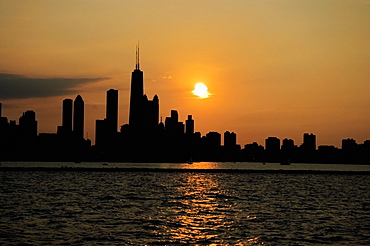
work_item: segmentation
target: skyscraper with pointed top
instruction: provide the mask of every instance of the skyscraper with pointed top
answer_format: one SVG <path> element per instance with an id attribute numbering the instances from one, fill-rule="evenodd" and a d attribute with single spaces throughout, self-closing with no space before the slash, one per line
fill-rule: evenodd
<path id="1" fill-rule="evenodd" d="M 133 127 L 134 128 L 136 128 L 140 126 L 142 110 L 143 105 L 142 104 L 144 91 L 143 78 L 143 73 L 140 69 L 139 60 L 139 48 L 137 45 L 136 50 L 136 60 L 135 69 L 132 73 L 131 80 L 130 104 L 129 121 L 129 125 Z"/>
<path id="2" fill-rule="evenodd" d="M 158 126 L 159 120 L 159 99 L 157 95 L 153 96 L 153 100 L 148 100 L 147 96 L 144 93 L 144 86 L 143 73 L 140 69 L 139 52 L 139 45 L 136 48 L 136 60 L 135 69 L 132 73 L 131 80 L 130 103 L 129 120 L 129 124 L 132 130 L 136 132 L 144 132 L 154 127 Z"/>

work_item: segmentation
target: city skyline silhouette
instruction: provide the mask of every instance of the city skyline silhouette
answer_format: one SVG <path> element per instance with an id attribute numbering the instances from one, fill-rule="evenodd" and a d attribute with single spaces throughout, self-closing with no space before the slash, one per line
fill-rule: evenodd
<path id="1" fill-rule="evenodd" d="M 367 245 L 370 241 L 370 95 L 370 0 L 230 0 L 175 1 L 167 0 L 127 0 L 49 1 L 1 0 L 0 5 L 0 149 L 1 196 L 0 245 L 226 245 Z"/>
<path id="2" fill-rule="evenodd" d="M 203 161 L 245 161 L 278 162 L 290 164 L 292 162 L 335 163 L 368 163 L 370 150 L 370 139 L 358 144 L 353 138 L 343 139 L 341 150 L 332 145 L 321 145 L 317 147 L 316 135 L 312 133 L 304 133 L 302 145 L 295 144 L 293 139 L 284 138 L 281 142 L 279 138 L 272 136 L 265 139 L 264 147 L 256 142 L 246 144 L 242 146 L 237 143 L 237 133 L 227 131 L 223 132 L 223 144 L 220 132 L 210 131 L 204 135 L 196 131 L 195 122 L 192 115 L 188 115 L 185 123 L 179 120 L 179 112 L 171 109 L 170 116 L 159 120 L 159 95 L 154 95 L 151 101 L 145 93 L 143 72 L 140 68 L 139 49 L 137 45 L 135 68 L 131 75 L 129 121 L 118 129 L 118 90 L 110 89 L 106 92 L 106 117 L 102 119 L 96 119 L 95 136 L 95 145 L 89 139 L 84 137 L 85 114 L 84 101 L 81 95 L 77 95 L 74 100 L 67 98 L 62 101 L 61 125 L 57 127 L 57 133 L 38 133 L 38 123 L 36 119 L 36 112 L 27 109 L 19 119 L 19 123 L 2 116 L 2 106 L 0 102 L 0 140 L 1 160 L 11 160 L 32 161 L 36 160 L 53 161 L 120 161 L 143 162 L 184 162 L 188 160 Z"/>
<path id="3" fill-rule="evenodd" d="M 179 111 L 179 120 L 184 122 L 190 114 L 196 120 L 195 128 L 204 135 L 210 131 L 224 132 L 228 130 L 238 133 L 237 142 L 241 145 L 253 142 L 263 143 L 269 136 L 293 139 L 300 144 L 304 132 L 317 134 L 317 145 L 333 145 L 340 148 L 342 139 L 353 138 L 362 143 L 370 137 L 369 88 L 369 41 L 370 5 L 365 1 L 326 1 L 300 2 L 289 0 L 270 2 L 234 1 L 228 4 L 206 0 L 194 5 L 180 2 L 133 3 L 108 1 L 103 8 L 98 2 L 82 3 L 73 7 L 67 2 L 47 2 L 43 5 L 31 2 L 26 5 L 17 0 L 2 2 L 3 13 L 0 17 L 1 36 L 0 41 L 0 100 L 3 104 L 3 115 L 16 120 L 27 109 L 37 112 L 39 132 L 52 133 L 56 131 L 55 126 L 60 124 L 61 101 L 66 98 L 74 99 L 78 95 L 83 96 L 85 112 L 84 136 L 95 142 L 95 119 L 105 119 L 106 91 L 114 89 L 119 91 L 118 125 L 129 123 L 130 77 L 135 59 L 134 46 L 140 39 L 141 59 L 141 70 L 145 71 L 145 91 L 150 101 L 157 93 L 161 103 L 159 117 L 165 118 L 174 109 Z M 202 99 L 192 93 L 197 82 L 208 86 L 210 97 Z"/>

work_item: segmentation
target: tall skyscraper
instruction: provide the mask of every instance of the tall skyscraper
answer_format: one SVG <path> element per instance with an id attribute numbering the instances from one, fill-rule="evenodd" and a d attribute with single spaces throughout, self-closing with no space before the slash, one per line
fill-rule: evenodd
<path id="1" fill-rule="evenodd" d="M 113 134 L 117 132 L 118 118 L 118 90 L 111 89 L 107 91 L 106 113 L 107 129 L 108 133 L 113 133 Z"/>
<path id="2" fill-rule="evenodd" d="M 72 131 L 72 116 L 73 100 L 71 99 L 64 99 L 63 101 L 62 120 L 62 125 L 63 133 L 68 134 L 70 134 Z"/>
<path id="3" fill-rule="evenodd" d="M 186 121 L 185 131 L 187 135 L 193 135 L 194 133 L 194 120 L 192 119 L 192 115 L 188 115 L 188 119 Z"/>
<path id="4" fill-rule="evenodd" d="M 131 82 L 130 105 L 129 120 L 129 125 L 133 127 L 134 128 L 140 128 L 140 126 L 143 122 L 142 121 L 143 102 L 144 90 L 143 73 L 140 69 L 139 58 L 139 47 L 137 47 L 136 54 L 136 62 L 135 69 L 132 73 Z"/>
<path id="5" fill-rule="evenodd" d="M 79 95 L 75 98 L 74 102 L 73 119 L 73 131 L 75 136 L 81 138 L 85 137 L 84 136 L 84 102 L 81 96 Z"/>
<path id="6" fill-rule="evenodd" d="M 139 58 L 139 49 L 137 46 L 136 55 L 136 64 L 135 69 L 132 73 L 131 81 L 130 104 L 129 120 L 129 124 L 132 130 L 137 133 L 139 132 L 143 133 L 147 133 L 153 129 L 153 128 L 158 126 L 159 120 L 159 99 L 157 95 L 153 96 L 153 100 L 148 100 L 147 96 L 144 93 L 144 88 L 143 73 L 140 69 Z"/>

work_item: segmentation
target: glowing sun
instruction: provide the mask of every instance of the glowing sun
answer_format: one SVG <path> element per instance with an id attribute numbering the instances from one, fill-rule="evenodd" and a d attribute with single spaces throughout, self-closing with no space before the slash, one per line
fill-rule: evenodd
<path id="1" fill-rule="evenodd" d="M 195 95 L 201 98 L 205 98 L 209 97 L 210 93 L 208 92 L 208 88 L 205 84 L 201 83 L 197 83 L 195 86 L 193 91 L 191 92 Z"/>

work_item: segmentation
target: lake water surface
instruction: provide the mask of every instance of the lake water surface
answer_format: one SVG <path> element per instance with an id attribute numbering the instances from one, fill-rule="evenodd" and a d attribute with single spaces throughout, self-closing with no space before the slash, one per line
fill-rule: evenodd
<path id="1" fill-rule="evenodd" d="M 236 169 L 243 164 L 234 163 L 164 164 L 126 164 L 143 167 L 142 171 L 107 172 L 101 171 L 85 171 L 71 172 L 59 170 L 60 166 L 75 167 L 75 163 L 2 163 L 2 167 L 7 166 L 55 166 L 55 171 L 0 171 L 0 245 L 7 245 L 215 245 L 370 245 L 370 176 L 366 174 L 310 173 L 273 173 L 201 172 L 206 166 L 229 169 Z M 244 168 L 251 168 L 255 170 L 254 164 L 261 169 L 304 168 L 295 164 L 283 167 L 277 164 L 267 164 L 255 163 L 248 166 L 244 162 Z M 86 167 L 115 168 L 124 164 L 81 163 Z M 309 166 L 313 170 L 329 168 L 346 171 L 349 165 L 327 167 L 323 166 Z M 187 172 L 168 172 L 172 168 L 188 168 L 193 167 Z M 368 166 L 352 166 L 353 169 L 367 171 Z M 154 172 L 145 170 L 152 167 L 164 169 Z"/>

